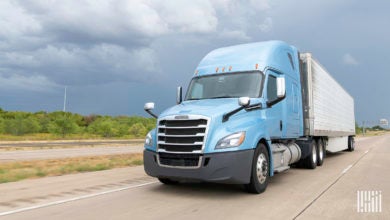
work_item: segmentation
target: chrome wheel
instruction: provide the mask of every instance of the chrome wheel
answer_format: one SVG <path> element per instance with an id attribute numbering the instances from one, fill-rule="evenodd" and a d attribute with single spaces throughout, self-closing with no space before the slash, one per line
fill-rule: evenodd
<path id="1" fill-rule="evenodd" d="M 251 162 L 251 171 L 250 182 L 247 184 L 245 184 L 245 187 L 248 192 L 257 194 L 261 193 L 265 191 L 268 184 L 269 178 L 269 169 L 270 171 L 269 165 L 270 165 L 267 147 L 262 143 L 259 143 L 257 147 L 254 152 L 253 160 Z"/>
<path id="2" fill-rule="evenodd" d="M 259 183 L 262 184 L 266 181 L 268 174 L 268 163 L 266 157 L 263 153 L 259 154 L 259 155 L 257 159 L 256 172 Z"/>

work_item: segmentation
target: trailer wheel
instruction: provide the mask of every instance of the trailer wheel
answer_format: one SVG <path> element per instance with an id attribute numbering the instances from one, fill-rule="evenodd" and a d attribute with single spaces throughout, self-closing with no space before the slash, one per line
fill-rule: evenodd
<path id="1" fill-rule="evenodd" d="M 326 153 L 323 140 L 322 139 L 318 139 L 317 142 L 317 147 L 318 151 L 317 156 L 318 154 L 317 161 L 317 166 L 322 166 L 322 165 L 324 161 L 324 159 L 326 155 Z"/>
<path id="2" fill-rule="evenodd" d="M 354 152 L 355 146 L 355 141 L 353 136 L 349 136 L 348 139 L 348 151 L 352 152 L 353 150 Z"/>
<path id="3" fill-rule="evenodd" d="M 305 167 L 309 169 L 315 169 L 317 165 L 317 156 L 318 148 L 316 142 L 314 140 L 310 143 L 309 148 L 309 154 L 304 160 Z"/>
<path id="4" fill-rule="evenodd" d="M 252 167 L 251 174 L 250 183 L 245 185 L 246 190 L 250 193 L 259 194 L 265 191 L 268 184 L 269 178 L 270 167 L 269 158 L 268 152 L 265 145 L 261 143 L 258 146 L 255 151 L 254 156 L 252 163 Z"/>
<path id="5" fill-rule="evenodd" d="M 169 185 L 175 185 L 179 183 L 178 181 L 172 180 L 168 178 L 158 178 L 159 181 L 164 184 Z"/>

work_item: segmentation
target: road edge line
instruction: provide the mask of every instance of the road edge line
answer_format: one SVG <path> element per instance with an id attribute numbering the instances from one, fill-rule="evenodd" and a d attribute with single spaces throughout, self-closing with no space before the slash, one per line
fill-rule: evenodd
<path id="1" fill-rule="evenodd" d="M 152 181 L 154 182 L 149 182 L 141 184 L 129 186 L 111 190 L 85 195 L 57 201 L 51 202 L 44 204 L 33 206 L 22 208 L 4 212 L 0 212 L 0 216 L 4 216 L 18 213 L 32 210 L 47 207 L 66 203 L 90 198 L 108 194 L 122 191 L 130 189 L 137 188 L 157 183 L 159 181 Z"/>
<path id="2" fill-rule="evenodd" d="M 302 210 L 293 218 L 293 220 L 297 219 L 299 217 L 310 207 L 322 196 L 332 187 L 347 173 L 347 171 L 354 167 L 354 166 L 362 160 L 373 147 L 371 147 L 358 158 L 354 163 L 350 165 L 345 169 L 344 169 L 338 177 L 325 189 L 313 200 Z"/>

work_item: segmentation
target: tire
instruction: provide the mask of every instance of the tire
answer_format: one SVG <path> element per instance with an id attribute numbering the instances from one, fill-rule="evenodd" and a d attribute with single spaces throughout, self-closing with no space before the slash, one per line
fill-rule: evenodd
<path id="1" fill-rule="evenodd" d="M 251 172 L 250 183 L 245 185 L 244 185 L 246 189 L 249 193 L 258 194 L 259 194 L 265 191 L 267 187 L 270 176 L 269 177 L 270 171 L 270 166 L 269 157 L 267 149 L 265 145 L 261 143 L 262 144 L 259 144 L 255 151 L 254 156 L 252 163 L 252 168 Z"/>
<path id="2" fill-rule="evenodd" d="M 311 169 L 315 169 L 317 166 L 317 156 L 318 148 L 316 143 L 314 140 L 310 143 L 309 148 L 309 154 L 304 160 L 304 164 L 306 168 Z"/>
<path id="3" fill-rule="evenodd" d="M 348 151 L 352 152 L 353 150 L 354 152 L 355 146 L 355 141 L 353 136 L 349 136 L 348 139 Z"/>
<path id="4" fill-rule="evenodd" d="M 323 163 L 326 155 L 326 151 L 324 145 L 324 143 L 322 139 L 318 139 L 317 142 L 317 150 L 318 148 L 317 155 L 317 166 L 322 166 Z"/>
<path id="5" fill-rule="evenodd" d="M 158 178 L 158 180 L 162 183 L 166 185 L 175 185 L 179 183 L 178 181 L 172 180 L 168 178 Z"/>

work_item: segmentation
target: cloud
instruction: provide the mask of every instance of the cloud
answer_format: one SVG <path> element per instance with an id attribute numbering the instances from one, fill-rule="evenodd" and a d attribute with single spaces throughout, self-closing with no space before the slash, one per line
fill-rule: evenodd
<path id="1" fill-rule="evenodd" d="M 219 34 L 220 38 L 225 39 L 233 39 L 238 40 L 249 41 L 251 39 L 244 31 L 236 30 L 230 30 L 224 29 L 224 30 L 219 32 Z"/>
<path id="2" fill-rule="evenodd" d="M 40 92 L 54 91 L 58 86 L 58 85 L 52 82 L 43 76 L 29 76 L 31 77 L 20 75 L 14 74 L 12 75 L 6 76 L 0 75 L 0 84 L 2 85 L 1 89 L 2 91 L 17 90 Z"/>
<path id="3" fill-rule="evenodd" d="M 107 44 L 99 44 L 92 47 L 84 48 L 70 46 L 66 47 L 50 45 L 44 48 L 29 52 L 24 53 L 16 52 L 10 52 L 1 57 L 1 61 L 3 68 L 9 68 L 6 70 L 0 70 L 0 73 L 15 72 L 26 75 L 42 75 L 49 80 L 58 84 L 67 85 L 98 84 L 119 81 L 146 81 L 152 78 L 151 73 L 156 76 L 160 72 L 157 68 L 158 62 L 155 53 L 152 49 L 144 47 L 130 50 L 117 45 Z"/>
<path id="4" fill-rule="evenodd" d="M 347 53 L 343 55 L 342 62 L 347 65 L 355 66 L 359 64 L 358 62 L 351 54 Z"/>
<path id="5" fill-rule="evenodd" d="M 42 0 L 6 0 L 0 2 L 0 76 L 18 75 L 10 78 L 3 82 L 20 82 L 31 77 L 49 85 L 85 85 L 115 82 L 149 82 L 155 79 L 169 77 L 164 70 L 159 69 L 160 58 L 156 50 L 153 43 L 167 36 L 175 43 L 176 38 L 200 39 L 205 42 L 229 40 L 238 41 L 251 41 L 253 31 L 268 32 L 272 27 L 272 19 L 266 16 L 266 12 L 271 8 L 267 0 L 256 1 L 252 0 L 241 1 L 237 0 L 204 0 L 182 1 L 148 0 L 74 0 L 64 1 L 54 0 L 50 1 Z"/>
<path id="6" fill-rule="evenodd" d="M 269 17 L 268 17 L 259 25 L 259 29 L 263 32 L 268 32 L 272 29 L 273 23 L 272 19 Z"/>

